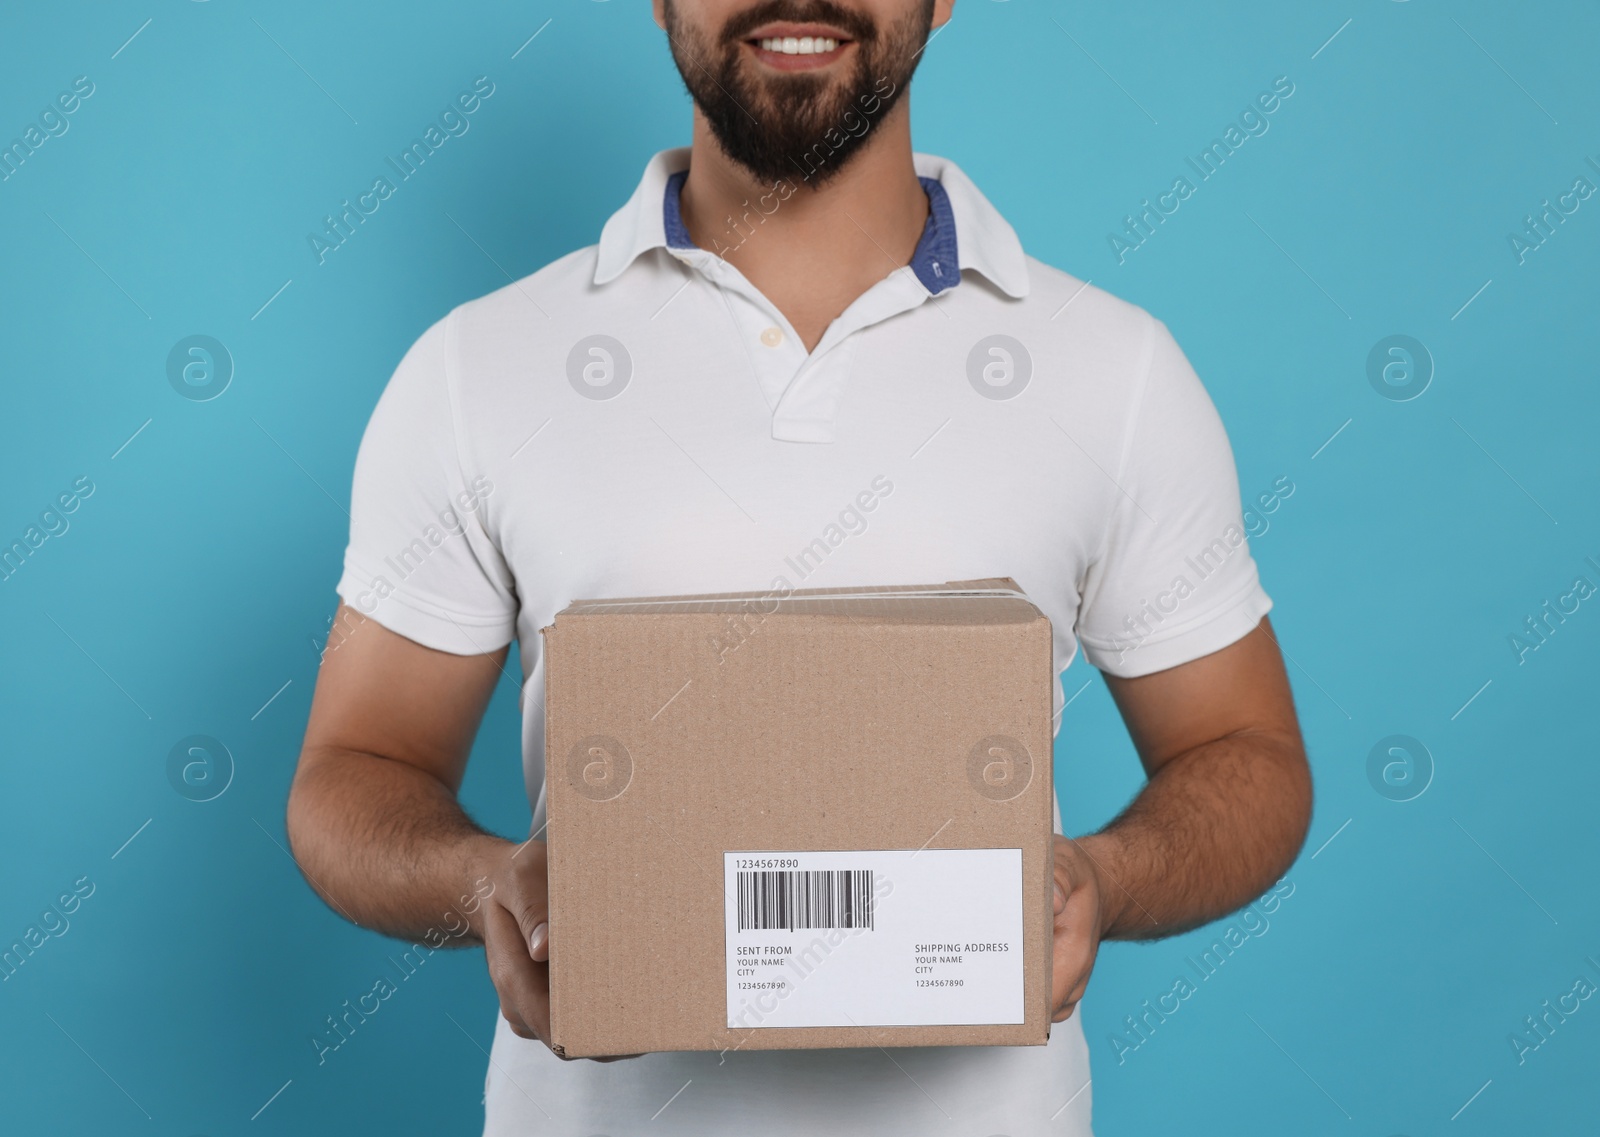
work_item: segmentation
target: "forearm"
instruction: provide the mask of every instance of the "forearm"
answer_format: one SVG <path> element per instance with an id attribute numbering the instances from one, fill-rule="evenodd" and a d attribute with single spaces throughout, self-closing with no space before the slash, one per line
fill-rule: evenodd
<path id="1" fill-rule="evenodd" d="M 287 826 L 294 855 L 309 883 L 330 906 L 353 922 L 393 936 L 420 940 L 430 935 L 460 945 L 482 942 L 475 916 L 483 866 L 492 853 L 512 843 L 488 834 L 469 819 L 449 789 L 431 774 L 405 763 L 366 753 L 327 750 L 304 757 L 290 794 Z"/>
<path id="2" fill-rule="evenodd" d="M 1103 830 L 1078 842 L 1103 876 L 1104 938 L 1154 939 L 1187 931 L 1231 912 L 1265 890 L 1287 870 L 1302 845 L 1310 817 L 1311 785 L 1299 737 L 1284 732 L 1242 732 L 1196 748 L 1163 765 L 1124 811 Z"/>

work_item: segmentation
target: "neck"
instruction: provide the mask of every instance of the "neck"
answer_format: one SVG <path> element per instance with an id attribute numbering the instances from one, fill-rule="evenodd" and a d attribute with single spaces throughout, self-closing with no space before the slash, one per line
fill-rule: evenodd
<path id="1" fill-rule="evenodd" d="M 690 170 L 680 195 L 683 222 L 695 244 L 722 257 L 741 272 L 787 318 L 809 353 L 831 322 L 860 295 L 897 268 L 909 264 L 927 220 L 929 205 L 913 167 L 908 102 L 902 99 L 883 120 L 872 124 L 873 137 L 842 170 L 819 187 L 804 178 L 805 170 L 798 166 L 786 185 L 761 182 L 725 155 L 697 108 L 695 114 Z"/>

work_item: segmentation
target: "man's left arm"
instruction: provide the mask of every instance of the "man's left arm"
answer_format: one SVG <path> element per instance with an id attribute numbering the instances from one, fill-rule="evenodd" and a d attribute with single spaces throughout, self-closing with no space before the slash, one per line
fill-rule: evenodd
<path id="1" fill-rule="evenodd" d="M 1083 996 L 1101 939 L 1154 939 L 1190 930 L 1236 910 L 1261 893 L 1287 870 L 1303 845 L 1311 813 L 1311 779 L 1282 656 L 1266 617 L 1254 630 L 1226 648 L 1177 666 L 1133 679 L 1105 675 L 1149 780 L 1124 811 L 1100 832 L 1076 839 L 1057 836 L 1055 854 L 1056 904 L 1053 996 L 1054 1022 L 1066 1019 Z"/>

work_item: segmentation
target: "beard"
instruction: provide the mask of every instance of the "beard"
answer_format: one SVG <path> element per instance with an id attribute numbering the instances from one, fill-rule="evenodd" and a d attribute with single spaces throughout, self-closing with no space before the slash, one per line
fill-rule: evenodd
<path id="1" fill-rule="evenodd" d="M 887 116 L 906 90 L 931 32 L 934 0 L 924 0 L 889 27 L 880 28 L 871 17 L 828 0 L 763 0 L 732 17 L 715 33 L 684 22 L 673 0 L 666 0 L 665 23 L 673 58 L 687 89 L 726 156 L 762 181 L 799 180 L 817 186 L 837 175 L 863 149 L 870 135 L 870 118 Z M 743 41 L 750 31 L 772 21 L 825 23 L 841 30 L 855 44 L 853 65 L 844 76 L 805 72 L 767 71 L 744 57 Z"/>

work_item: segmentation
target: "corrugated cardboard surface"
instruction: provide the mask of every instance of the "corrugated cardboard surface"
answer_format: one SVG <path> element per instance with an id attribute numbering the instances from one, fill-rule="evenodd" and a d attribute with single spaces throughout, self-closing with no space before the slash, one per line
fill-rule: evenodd
<path id="1" fill-rule="evenodd" d="M 1042 1043 L 1048 1039 L 1052 897 L 1052 653 L 1049 621 L 1007 579 L 888 589 L 801 590 L 781 599 L 771 594 L 574 602 L 545 631 L 552 1036 L 558 1052 L 574 1057 L 676 1050 Z M 726 851 L 1017 848 L 1023 849 L 1024 1024 L 730 1029 L 726 1024 L 723 855 Z M 974 751 L 994 735 L 1020 744 L 1016 780 L 998 788 L 984 784 Z"/>

